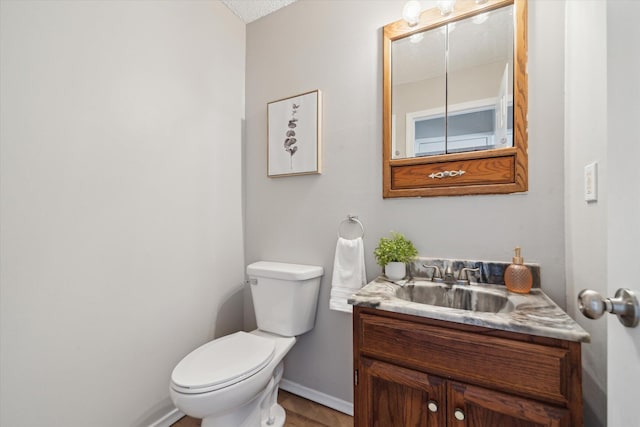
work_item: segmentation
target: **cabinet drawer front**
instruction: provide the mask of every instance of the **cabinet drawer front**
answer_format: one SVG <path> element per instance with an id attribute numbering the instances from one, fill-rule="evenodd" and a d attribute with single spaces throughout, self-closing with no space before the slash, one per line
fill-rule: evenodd
<path id="1" fill-rule="evenodd" d="M 511 156 L 493 158 L 443 162 L 415 165 L 393 166 L 391 171 L 392 189 L 406 189 L 430 187 L 437 187 L 476 184 L 502 184 L 515 182 L 515 157 Z"/>
<path id="2" fill-rule="evenodd" d="M 561 380 L 568 377 L 570 366 L 570 357 L 567 349 L 511 340 L 503 338 L 420 324 L 379 316 L 362 314 L 360 324 L 359 345 L 361 354 L 377 358 L 418 370 L 492 388 L 558 404 L 567 405 L 570 398 L 568 385 Z"/>

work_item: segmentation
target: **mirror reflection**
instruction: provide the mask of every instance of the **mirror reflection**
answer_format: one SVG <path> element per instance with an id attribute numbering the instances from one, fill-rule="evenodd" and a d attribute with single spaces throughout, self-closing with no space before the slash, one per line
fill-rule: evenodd
<path id="1" fill-rule="evenodd" d="M 510 5 L 393 41 L 391 45 L 391 81 L 392 87 L 391 112 L 392 125 L 391 158 L 396 159 L 492 149 L 513 146 L 513 113 L 514 7 Z"/>

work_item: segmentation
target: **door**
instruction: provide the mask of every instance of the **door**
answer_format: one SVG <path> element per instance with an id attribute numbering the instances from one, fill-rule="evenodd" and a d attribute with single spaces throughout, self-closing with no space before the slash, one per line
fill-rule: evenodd
<path id="1" fill-rule="evenodd" d="M 360 398 L 354 425 L 362 427 L 446 427 L 446 388 L 445 381 L 441 378 L 376 360 L 361 358 L 359 365 L 359 390 L 356 394 Z"/>
<path id="2" fill-rule="evenodd" d="M 607 84 L 608 93 L 607 106 L 607 186 L 608 194 L 607 221 L 608 233 L 607 264 L 608 296 L 613 296 L 618 288 L 625 287 L 640 295 L 640 282 L 634 272 L 640 253 L 638 246 L 640 239 L 640 177 L 637 172 L 640 159 L 640 131 L 638 125 L 640 118 L 640 52 L 636 44 L 640 38 L 640 1 L 607 1 L 607 49 L 608 53 Z M 607 377 L 608 427 L 638 426 L 640 370 L 640 327 L 626 328 L 613 316 L 608 319 L 607 356 L 608 373 Z"/>
<path id="3" fill-rule="evenodd" d="M 489 426 L 512 427 L 567 427 L 571 425 L 570 414 L 567 409 L 556 407 L 539 402 L 483 388 L 455 382 L 449 382 L 448 391 L 448 408 L 449 426 L 456 427 L 485 427 Z"/>

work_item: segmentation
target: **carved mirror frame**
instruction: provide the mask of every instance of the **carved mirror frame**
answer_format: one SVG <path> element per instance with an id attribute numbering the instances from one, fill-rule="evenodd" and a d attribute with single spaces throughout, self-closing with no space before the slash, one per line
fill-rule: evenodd
<path id="1" fill-rule="evenodd" d="M 488 0 L 482 4 L 476 4 L 476 0 L 458 0 L 454 12 L 442 17 L 438 8 L 422 11 L 418 25 L 410 26 L 402 19 L 383 27 L 383 198 L 472 195 L 483 194 L 502 194 L 528 191 L 527 122 L 528 90 L 527 67 L 527 0 Z M 514 39 L 513 92 L 513 147 L 411 158 L 392 159 L 392 95 L 391 56 L 392 42 L 402 38 L 509 5 L 514 5 Z"/>

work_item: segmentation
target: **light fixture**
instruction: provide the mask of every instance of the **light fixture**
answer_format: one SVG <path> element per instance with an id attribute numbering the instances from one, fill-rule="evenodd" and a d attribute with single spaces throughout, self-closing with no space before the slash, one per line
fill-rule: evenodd
<path id="1" fill-rule="evenodd" d="M 419 0 L 409 0 L 403 7 L 402 15 L 403 19 L 407 22 L 410 27 L 415 26 L 419 21 L 421 10 L 421 6 Z"/>
<path id="2" fill-rule="evenodd" d="M 444 16 L 448 15 L 453 12 L 454 8 L 455 0 L 438 0 L 437 5 L 437 6 L 440 10 L 442 16 Z"/>
<path id="3" fill-rule="evenodd" d="M 475 3 L 479 5 L 482 4 L 486 3 L 489 0 L 475 0 Z"/>

